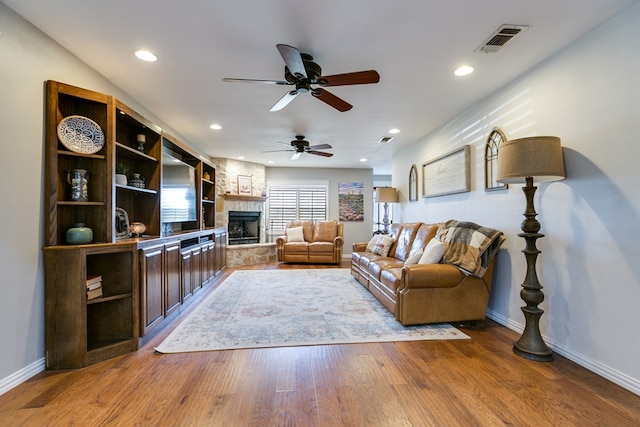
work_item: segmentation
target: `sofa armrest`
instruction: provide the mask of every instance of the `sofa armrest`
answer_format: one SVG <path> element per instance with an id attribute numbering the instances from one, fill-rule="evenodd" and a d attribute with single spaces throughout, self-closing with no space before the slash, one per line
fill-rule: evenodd
<path id="1" fill-rule="evenodd" d="M 288 240 L 286 235 L 281 236 L 277 237 L 276 242 L 276 248 L 279 249 L 283 249 L 285 244 L 287 243 L 287 239 Z"/>
<path id="2" fill-rule="evenodd" d="M 367 244 L 366 242 L 356 242 L 352 244 L 352 251 L 355 252 L 364 252 L 366 248 Z"/>
<path id="3" fill-rule="evenodd" d="M 403 267 L 401 285 L 403 289 L 445 288 L 452 288 L 458 285 L 467 276 L 454 266 L 447 264 L 417 264 Z"/>
<path id="4" fill-rule="evenodd" d="M 336 236 L 333 242 L 334 246 L 337 248 L 342 248 L 344 244 L 344 240 L 342 236 Z"/>

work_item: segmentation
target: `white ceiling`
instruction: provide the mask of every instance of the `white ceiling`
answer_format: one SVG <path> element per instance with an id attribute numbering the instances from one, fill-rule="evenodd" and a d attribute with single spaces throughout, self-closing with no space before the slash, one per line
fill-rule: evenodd
<path id="1" fill-rule="evenodd" d="M 375 174 L 390 174 L 392 152 L 418 140 L 629 5 L 636 0 L 457 0 L 437 1 L 411 0 L 244 0 L 226 1 L 208 0 L 1 0 L 161 118 L 189 143 L 214 157 L 244 158 L 249 161 L 287 167 L 373 168 Z M 283 80 L 284 63 L 275 46 L 278 42 L 291 45 L 313 56 L 326 75 L 371 69 L 377 70 L 381 77 L 379 84 L 328 88 L 331 92 L 355 106 L 342 114 L 308 94 L 299 96 L 282 111 L 269 113 L 269 109 L 291 86 L 225 83 L 223 77 Z M 293 161 L 288 153 L 261 153 L 286 147 L 276 142 L 289 142 L 299 132 L 312 144 L 332 144 L 333 158 L 308 155 Z M 529 24 L 530 28 L 494 54 L 473 53 L 501 24 Z M 153 51 L 159 58 L 156 63 L 143 63 L 134 57 L 133 51 L 143 48 Z M 462 79 L 453 75 L 454 68 L 466 63 L 477 71 Z M 376 143 L 393 127 L 402 130 L 389 145 Z M 216 132 L 208 128 L 211 123 L 218 123 L 224 128 Z"/>

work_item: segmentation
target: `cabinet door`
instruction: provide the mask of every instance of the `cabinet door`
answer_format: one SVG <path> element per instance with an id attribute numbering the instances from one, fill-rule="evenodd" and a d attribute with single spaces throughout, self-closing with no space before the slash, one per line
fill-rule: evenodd
<path id="1" fill-rule="evenodd" d="M 170 314 L 180 306 L 182 300 L 181 285 L 181 264 L 180 247 L 179 243 L 165 245 L 164 251 L 165 273 L 165 291 L 166 301 L 165 308 L 167 317 Z"/>
<path id="2" fill-rule="evenodd" d="M 191 297 L 193 293 L 192 285 L 192 261 L 191 250 L 181 250 L 181 265 L 182 299 L 183 303 L 187 301 Z"/>
<path id="3" fill-rule="evenodd" d="M 192 248 L 192 275 L 193 291 L 196 292 L 202 288 L 203 280 L 203 265 L 202 250 L 200 246 Z"/>
<path id="4" fill-rule="evenodd" d="M 142 304 L 143 334 L 149 331 L 164 318 L 164 303 L 163 280 L 163 247 L 157 247 L 140 250 L 142 290 Z"/>

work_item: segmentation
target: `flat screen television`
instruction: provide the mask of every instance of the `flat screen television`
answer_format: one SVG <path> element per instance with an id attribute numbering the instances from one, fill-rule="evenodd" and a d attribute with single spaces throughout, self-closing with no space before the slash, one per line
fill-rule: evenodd
<path id="1" fill-rule="evenodd" d="M 168 223 L 197 221 L 197 212 L 196 183 L 195 168 L 183 161 L 180 155 L 165 148 L 163 149 L 162 166 L 161 203 L 161 223 Z"/>

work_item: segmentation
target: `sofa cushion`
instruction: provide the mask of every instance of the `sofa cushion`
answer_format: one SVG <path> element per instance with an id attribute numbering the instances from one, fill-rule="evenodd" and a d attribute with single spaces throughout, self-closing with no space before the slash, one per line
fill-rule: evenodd
<path id="1" fill-rule="evenodd" d="M 313 239 L 310 241 L 317 242 L 333 242 L 337 235 L 337 221 L 333 220 L 334 221 L 324 221 L 316 222 L 313 227 Z"/>
<path id="2" fill-rule="evenodd" d="M 405 261 L 409 256 L 416 233 L 420 227 L 421 223 L 411 223 L 407 224 L 403 224 L 402 230 L 400 232 L 397 236 L 395 250 L 392 256 L 397 259 L 401 261 Z"/>
<path id="3" fill-rule="evenodd" d="M 385 234 L 382 238 L 377 241 L 373 248 L 372 253 L 384 257 L 388 255 L 390 247 L 394 241 L 393 237 Z"/>
<path id="4" fill-rule="evenodd" d="M 443 256 L 445 250 L 445 246 L 442 242 L 435 238 L 433 238 L 427 245 L 424 250 L 423 254 L 417 264 L 435 264 L 439 263 Z"/>
<path id="5" fill-rule="evenodd" d="M 397 291 L 401 278 L 402 268 L 387 268 L 389 269 L 382 270 L 380 276 L 380 282 L 395 293 Z"/>
<path id="6" fill-rule="evenodd" d="M 421 224 L 417 232 L 413 241 L 409 257 L 413 256 L 417 252 L 423 252 L 429 241 L 436 236 L 437 232 L 439 228 L 440 224 Z"/>
<path id="7" fill-rule="evenodd" d="M 291 227 L 286 229 L 287 241 L 288 242 L 304 242 L 303 226 L 299 226 L 297 227 Z"/>
<path id="8" fill-rule="evenodd" d="M 333 253 L 334 249 L 334 244 L 330 242 L 313 242 L 308 244 L 308 250 L 310 254 L 313 253 L 321 253 L 319 252 L 328 253 Z"/>
<path id="9" fill-rule="evenodd" d="M 285 243 L 285 251 L 288 253 L 303 254 L 307 254 L 309 245 L 307 242 L 293 242 L 289 243 Z"/>
<path id="10" fill-rule="evenodd" d="M 372 260 L 369 264 L 367 270 L 371 277 L 375 278 L 376 280 L 380 280 L 381 275 L 382 271 L 392 268 L 399 268 L 403 267 L 404 263 L 394 258 L 385 257 L 380 259 Z"/>

